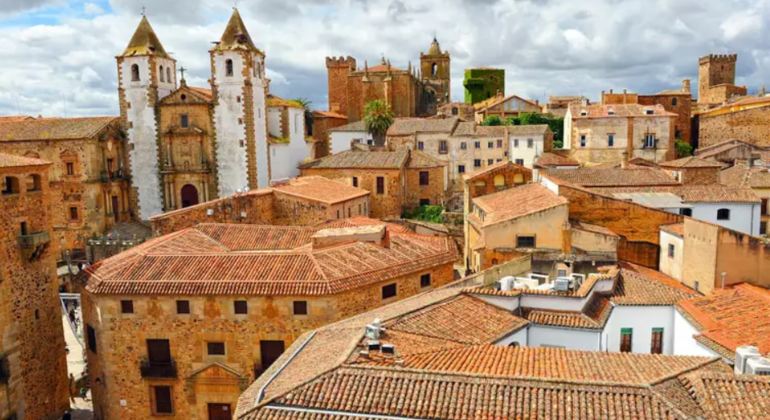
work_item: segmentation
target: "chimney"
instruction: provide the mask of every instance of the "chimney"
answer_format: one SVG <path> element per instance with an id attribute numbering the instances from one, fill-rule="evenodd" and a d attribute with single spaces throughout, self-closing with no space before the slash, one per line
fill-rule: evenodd
<path id="1" fill-rule="evenodd" d="M 359 226 L 347 228 L 341 228 L 323 229 L 317 232 L 311 237 L 313 249 L 319 249 L 342 243 L 355 242 L 361 242 L 372 243 L 379 246 L 384 246 L 386 229 L 384 225 L 372 225 L 370 226 Z"/>
<path id="2" fill-rule="evenodd" d="M 601 105 L 604 105 L 605 103 L 605 92 L 606 91 L 602 90 L 601 95 Z"/>
<path id="3" fill-rule="evenodd" d="M 621 168 L 623 169 L 627 169 L 628 167 L 628 152 L 626 151 L 625 150 L 622 154 Z"/>
<path id="4" fill-rule="evenodd" d="M 764 97 L 766 95 L 766 91 L 765 86 L 762 86 L 759 91 L 759 95 L 760 97 Z"/>
<path id="5" fill-rule="evenodd" d="M 626 104 L 627 102 L 627 89 L 623 89 L 623 104 Z"/>
<path id="6" fill-rule="evenodd" d="M 690 88 L 691 89 L 690 79 L 684 79 L 682 83 L 682 91 L 685 93 L 689 93 L 691 92 Z"/>

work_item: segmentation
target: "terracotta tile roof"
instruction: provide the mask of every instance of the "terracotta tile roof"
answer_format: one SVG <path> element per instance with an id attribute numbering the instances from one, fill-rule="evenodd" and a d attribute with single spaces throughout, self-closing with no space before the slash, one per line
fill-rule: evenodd
<path id="1" fill-rule="evenodd" d="M 543 171 L 547 176 L 558 178 L 576 185 L 587 187 L 597 187 L 604 186 L 608 187 L 631 186 L 664 185 L 680 185 L 677 181 L 662 170 L 651 168 L 624 169 L 620 168 L 607 169 L 594 168 L 580 168 L 576 169 L 547 169 Z"/>
<path id="2" fill-rule="evenodd" d="M 0 116 L 0 124 L 11 122 L 16 122 L 29 120 L 33 120 L 35 118 L 31 116 Z"/>
<path id="3" fill-rule="evenodd" d="M 412 169 L 423 168 L 428 168 L 443 167 L 448 165 L 447 162 L 431 156 L 429 154 L 422 152 L 418 150 L 414 150 L 410 152 L 408 168 Z"/>
<path id="4" fill-rule="evenodd" d="M 473 199 L 473 204 L 482 210 L 486 215 L 482 218 L 474 213 L 467 217 L 482 226 L 487 226 L 557 207 L 568 205 L 568 200 L 563 197 L 559 196 L 540 184 L 534 183 L 508 189 L 503 191 Z"/>
<path id="5" fill-rule="evenodd" d="M 396 151 L 345 151 L 337 153 L 299 165 L 299 169 L 398 169 L 405 166 L 409 157 L 409 151 L 405 149 L 400 149 Z"/>
<path id="6" fill-rule="evenodd" d="M 470 345 L 492 343 L 522 328 L 527 325 L 527 321 L 507 311 L 468 295 L 460 295 L 444 302 L 438 303 L 402 317 L 385 325 L 388 331 L 396 331 Z"/>
<path id="7" fill-rule="evenodd" d="M 668 306 L 673 305 L 680 301 L 700 296 L 698 293 L 686 287 L 676 280 L 658 271 L 629 263 L 621 263 L 625 268 L 621 269 L 621 280 L 615 290 L 609 296 L 610 301 L 615 305 L 628 306 Z"/>
<path id="8" fill-rule="evenodd" d="M 619 236 L 611 230 L 605 227 L 597 225 L 587 223 L 576 220 L 570 220 L 571 226 L 573 228 L 604 235 L 608 236 L 619 237 Z"/>
<path id="9" fill-rule="evenodd" d="M 8 154 L 0 153 L 0 168 L 20 167 L 29 166 L 33 166 L 50 165 L 52 162 L 41 160 L 42 159 L 31 158 Z"/>
<path id="10" fill-rule="evenodd" d="M 390 127 L 387 132 L 387 136 L 408 135 L 412 135 L 418 132 L 436 132 L 451 133 L 458 122 L 458 118 L 454 117 L 438 119 L 403 118 L 397 118 Z"/>
<path id="11" fill-rule="evenodd" d="M 188 87 L 188 88 L 196 93 L 200 94 L 202 97 L 208 101 L 211 101 L 213 96 L 211 89 L 198 87 L 190 87 L 192 86 Z"/>
<path id="12" fill-rule="evenodd" d="M 677 114 L 666 111 L 664 107 L 658 104 L 653 106 L 635 104 L 589 105 L 587 106 L 572 104 L 569 109 L 573 119 L 606 118 L 617 118 L 640 117 L 645 117 L 652 118 L 664 116 L 671 117 L 676 116 Z M 646 114 L 646 110 L 653 110 L 653 114 L 650 115 Z M 585 117 L 580 114 L 585 111 L 589 112 Z M 614 110 L 614 115 L 609 113 Z"/>
<path id="13" fill-rule="evenodd" d="M 676 235 L 682 237 L 684 236 L 684 223 L 673 223 L 675 224 L 664 225 L 660 226 L 660 230 Z"/>
<path id="14" fill-rule="evenodd" d="M 761 152 L 767 151 L 767 149 L 739 140 L 733 139 L 731 140 L 727 140 L 707 146 L 699 148 L 694 151 L 694 155 L 703 159 L 709 158 L 737 147 L 748 147 L 754 151 Z"/>
<path id="15" fill-rule="evenodd" d="M 742 165 L 736 165 L 720 172 L 720 182 L 724 185 L 735 187 L 747 187 L 761 189 L 770 188 L 770 171 L 766 168 L 759 168 L 755 167 L 749 168 Z"/>
<path id="16" fill-rule="evenodd" d="M 698 157 L 692 156 L 679 159 L 660 163 L 659 166 L 665 168 L 720 168 L 723 166 L 721 164 L 714 162 L 705 160 Z"/>
<path id="17" fill-rule="evenodd" d="M 531 170 L 522 166 L 516 164 L 510 161 L 503 161 L 492 164 L 475 171 L 468 173 L 464 174 L 463 178 L 466 182 L 486 175 L 490 173 L 499 169 L 504 168 L 508 166 L 514 167 L 522 171 L 527 172 L 531 172 Z"/>
<path id="18" fill-rule="evenodd" d="M 575 311 L 566 311 L 530 308 L 526 308 L 522 307 L 522 316 L 534 324 L 540 325 L 582 329 L 596 329 L 600 330 L 604 328 L 612 310 L 612 306 L 607 298 L 596 294 L 581 312 Z"/>
<path id="19" fill-rule="evenodd" d="M 355 122 L 340 126 L 329 129 L 328 132 L 367 132 L 363 119 Z"/>
<path id="20" fill-rule="evenodd" d="M 314 115 L 322 117 L 331 118 L 343 119 L 347 120 L 348 118 L 347 116 L 336 112 L 328 111 L 313 111 Z M 330 131 L 332 130 L 328 130 L 326 131 Z"/>
<path id="21" fill-rule="evenodd" d="M 724 373 L 696 371 L 692 373 L 684 375 L 681 381 L 684 387 L 696 402 L 703 414 L 700 418 L 719 420 L 770 419 L 770 407 L 768 403 L 770 399 L 770 378 L 752 375 L 735 375 Z"/>
<path id="22" fill-rule="evenodd" d="M 770 291 L 753 285 L 742 283 L 723 290 L 716 290 L 710 295 L 678 302 L 677 307 L 684 316 L 694 323 L 695 327 L 700 330 L 700 334 L 716 343 L 723 348 L 726 353 L 732 354 L 738 346 L 745 345 L 757 346 L 762 354 L 770 354 Z"/>
<path id="23" fill-rule="evenodd" d="M 297 102 L 293 100 L 288 100 L 284 99 L 272 94 L 267 94 L 267 107 L 288 107 L 300 109 L 303 109 L 301 105 Z"/>
<path id="24" fill-rule="evenodd" d="M 662 186 L 630 187 L 604 188 L 592 188 L 592 191 L 611 196 L 615 194 L 636 193 L 670 193 L 679 196 L 686 203 L 710 202 L 717 203 L 727 202 L 742 203 L 758 203 L 761 201 L 756 194 L 751 188 L 743 187 L 733 187 L 716 184 L 711 185 L 696 185 Z"/>
<path id="25" fill-rule="evenodd" d="M 535 124 L 533 125 L 523 125 L 507 126 L 508 131 L 509 135 L 524 135 L 533 134 L 542 135 L 550 131 L 549 125 L 545 124 Z"/>
<path id="26" fill-rule="evenodd" d="M 354 242 L 318 249 L 302 244 L 304 237 L 307 244 L 313 228 L 204 224 L 155 239 L 92 266 L 87 270 L 91 277 L 87 290 L 100 294 L 166 294 L 315 295 L 339 293 L 452 262 L 457 259 L 457 249 L 451 239 L 388 231 L 389 248 L 362 242 Z M 313 230 L 329 226 L 322 225 Z"/>
<path id="27" fill-rule="evenodd" d="M 388 232 L 407 233 L 413 233 L 413 231 L 407 227 L 400 224 L 383 222 L 384 221 L 361 216 L 355 216 L 351 218 L 342 219 L 319 223 L 319 224 L 314 227 L 319 230 L 322 229 L 327 229 L 344 228 L 364 226 L 385 225 Z"/>
<path id="28" fill-rule="evenodd" d="M 536 163 L 539 167 L 560 166 L 579 166 L 579 161 L 553 153 L 546 152 L 541 154 Z"/>
<path id="29" fill-rule="evenodd" d="M 87 117 L 83 118 L 37 119 L 0 124 L 0 142 L 4 141 L 25 140 L 57 140 L 91 138 L 95 136 L 109 124 L 118 121 L 119 117 Z"/>
<path id="30" fill-rule="evenodd" d="M 304 177 L 292 178 L 287 184 L 271 186 L 273 191 L 330 204 L 334 204 L 369 195 L 368 191 L 319 176 L 302 176 Z"/>
<path id="31" fill-rule="evenodd" d="M 452 132 L 452 136 L 481 136 L 486 137 L 493 136 L 495 137 L 504 136 L 506 132 L 506 127 L 502 126 L 482 126 L 478 125 L 474 122 L 467 122 L 463 121 L 458 123 L 456 129 Z"/>

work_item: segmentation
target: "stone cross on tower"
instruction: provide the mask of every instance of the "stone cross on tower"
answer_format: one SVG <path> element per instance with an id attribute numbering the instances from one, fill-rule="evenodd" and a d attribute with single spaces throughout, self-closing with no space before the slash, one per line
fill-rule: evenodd
<path id="1" fill-rule="evenodd" d="M 146 10 L 146 8 L 143 4 L 141 7 L 141 15 L 144 16 L 145 16 Z"/>
<path id="2" fill-rule="evenodd" d="M 181 74 L 181 80 L 185 80 L 184 76 L 184 72 L 188 70 L 182 66 L 179 70 Z"/>

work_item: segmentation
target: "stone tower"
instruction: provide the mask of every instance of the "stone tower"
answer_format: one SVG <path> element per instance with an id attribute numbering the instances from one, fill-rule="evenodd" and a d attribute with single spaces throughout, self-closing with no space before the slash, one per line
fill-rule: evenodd
<path id="1" fill-rule="evenodd" d="M 163 201 L 160 177 L 159 139 L 157 129 L 159 113 L 157 105 L 160 100 L 176 88 L 176 62 L 165 51 L 147 19 L 144 15 L 139 25 L 124 52 L 117 57 L 120 109 L 122 122 L 128 133 L 128 142 L 127 149 L 129 174 L 132 178 L 132 187 L 131 199 L 140 219 L 146 220 L 163 212 Z"/>
<path id="2" fill-rule="evenodd" d="M 448 51 L 442 52 L 439 44 L 435 36 L 427 54 L 423 53 L 420 54 L 421 68 L 421 79 L 426 85 L 428 90 L 435 93 L 436 102 L 433 106 L 439 106 L 446 103 L 451 102 L 450 79 L 450 56 Z"/>
<path id="3" fill-rule="evenodd" d="M 347 90 L 347 80 L 350 73 L 356 70 L 356 60 L 352 57 L 348 56 L 339 58 L 331 57 L 326 57 L 326 64 L 328 75 L 328 105 L 330 111 L 340 113 L 344 115 L 348 115 Z"/>
<path id="4" fill-rule="evenodd" d="M 219 180 L 218 191 L 220 197 L 232 195 L 239 189 L 247 187 L 252 189 L 268 186 L 270 178 L 270 160 L 267 134 L 266 95 L 267 86 L 264 67 L 264 55 L 254 44 L 237 9 L 235 9 L 219 42 L 210 52 L 212 75 L 211 79 L 214 108 L 214 122 L 216 137 L 217 168 Z"/>
<path id="5" fill-rule="evenodd" d="M 699 58 L 698 101 L 703 102 L 709 95 L 709 90 L 714 86 L 723 84 L 734 85 L 735 81 L 735 72 L 737 60 L 737 54 L 711 54 Z"/>

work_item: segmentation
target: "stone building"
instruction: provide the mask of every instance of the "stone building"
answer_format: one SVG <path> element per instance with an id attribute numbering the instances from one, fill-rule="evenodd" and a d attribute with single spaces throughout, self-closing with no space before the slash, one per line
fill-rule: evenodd
<path id="1" fill-rule="evenodd" d="M 338 113 L 329 111 L 313 111 L 313 121 L 311 137 L 316 141 L 316 151 L 313 157 L 318 158 L 326 156 L 331 153 L 335 153 L 342 150 L 334 150 L 331 143 L 331 134 L 330 130 L 343 126 L 347 124 L 347 116 Z"/>
<path id="2" fill-rule="evenodd" d="M 269 94 L 269 81 L 265 76 L 264 53 L 256 47 L 236 8 L 221 38 L 209 52 L 212 71 L 209 88 L 187 86 L 183 72 L 178 84 L 176 62 L 165 50 L 146 17 L 142 20 L 124 52 L 117 57 L 121 122 L 127 128 L 128 160 L 127 171 L 133 180 L 132 203 L 142 221 L 163 212 L 232 194 L 239 190 L 267 187 L 271 180 L 297 175 L 297 163 L 313 156 L 316 143 L 305 134 L 304 110 L 297 104 Z"/>
<path id="3" fill-rule="evenodd" d="M 156 239 L 86 269 L 89 279 L 83 298 L 84 319 L 87 331 L 89 370 L 94 385 L 92 392 L 96 417 L 108 419 L 133 419 L 160 416 L 176 419 L 229 419 L 241 393 L 267 370 L 295 340 L 305 332 L 448 283 L 453 280 L 453 265 L 459 256 L 452 239 L 418 235 L 401 226 L 357 217 L 312 227 L 285 227 L 258 225 L 202 224 Z"/>
<path id="4" fill-rule="evenodd" d="M 750 187 L 761 201 L 759 216 L 760 216 L 759 235 L 767 235 L 770 227 L 770 210 L 768 204 L 770 197 L 770 170 L 765 167 L 750 167 L 742 165 L 736 165 L 732 167 L 724 170 L 719 173 L 719 180 L 721 184 L 734 187 L 743 188 Z"/>
<path id="5" fill-rule="evenodd" d="M 698 87 L 698 96 L 697 101 L 699 106 L 706 104 L 719 104 L 729 100 L 735 96 L 743 96 L 747 94 L 746 86 L 735 86 L 735 72 L 737 61 L 737 54 L 711 54 L 699 58 Z"/>
<path id="6" fill-rule="evenodd" d="M 51 162 L 0 153 L 0 178 L 2 182 L 0 194 L 0 294 L 0 394 L 0 418 L 26 420 L 56 420 L 69 406 L 67 368 L 56 272 L 56 248 L 52 242 L 54 213 L 58 210 L 54 203 L 58 200 L 49 183 Z"/>
<path id="7" fill-rule="evenodd" d="M 464 85 L 464 100 L 466 104 L 474 105 L 494 97 L 499 94 L 505 95 L 505 70 L 487 67 L 467 69 L 464 72 L 463 87 Z"/>
<path id="8" fill-rule="evenodd" d="M 549 102 L 544 107 L 544 113 L 550 114 L 563 119 L 566 115 L 570 105 L 577 106 L 586 106 L 591 104 L 588 98 L 581 96 L 554 96 L 549 96 Z"/>
<path id="9" fill-rule="evenodd" d="M 717 145 L 727 140 L 736 139 L 763 148 L 770 146 L 770 97 L 761 95 L 757 96 L 748 96 L 734 99 L 714 108 L 698 112 L 694 117 L 698 125 L 697 139 L 698 149 Z"/>
<path id="10" fill-rule="evenodd" d="M 375 218 L 398 218 L 407 210 L 411 210 L 424 205 L 443 205 L 446 197 L 446 163 L 419 151 L 402 148 L 395 151 L 350 151 L 337 153 L 299 166 L 303 176 L 318 175 L 369 191 L 371 206 L 369 216 Z"/>
<path id="11" fill-rule="evenodd" d="M 461 102 L 453 102 L 440 106 L 438 109 L 438 116 L 446 116 L 457 117 L 464 121 L 475 121 L 475 113 L 476 111 L 473 105 Z"/>
<path id="12" fill-rule="evenodd" d="M 662 105 L 647 106 L 636 104 L 570 106 L 564 121 L 564 139 L 563 147 L 572 151 L 572 157 L 584 164 L 620 162 L 625 155 L 628 159 L 639 157 L 655 162 L 670 160 L 674 152 L 674 139 L 677 114 L 666 111 Z"/>
<path id="13" fill-rule="evenodd" d="M 511 95 L 506 97 L 501 93 L 497 93 L 494 97 L 475 104 L 475 122 L 481 124 L 488 116 L 497 116 L 504 120 L 506 117 L 518 117 L 526 113 L 541 113 L 542 111 L 538 101 L 531 101 L 520 97 L 516 95 Z"/>
<path id="14" fill-rule="evenodd" d="M 135 210 L 130 199 L 130 186 L 124 148 L 126 135 L 117 117 L 90 117 L 86 118 L 41 118 L 0 124 L 0 152 L 21 156 L 43 159 L 52 163 L 49 176 L 52 201 L 51 219 L 54 243 L 52 247 L 54 253 L 67 250 L 85 250 L 86 240 L 94 234 L 101 234 L 119 223 L 134 220 Z"/>
<path id="15" fill-rule="evenodd" d="M 326 65 L 328 72 L 329 111 L 346 115 L 350 124 L 362 119 L 366 103 L 375 100 L 383 100 L 390 105 L 396 117 L 409 117 L 435 115 L 438 106 L 450 102 L 450 62 L 449 51 L 442 52 L 438 42 L 434 39 L 427 54 L 421 53 L 419 68 L 412 66 L 411 61 L 405 70 L 395 68 L 383 57 L 380 64 L 370 68 L 366 61 L 363 68 L 359 68 L 354 57 L 326 57 Z"/>

